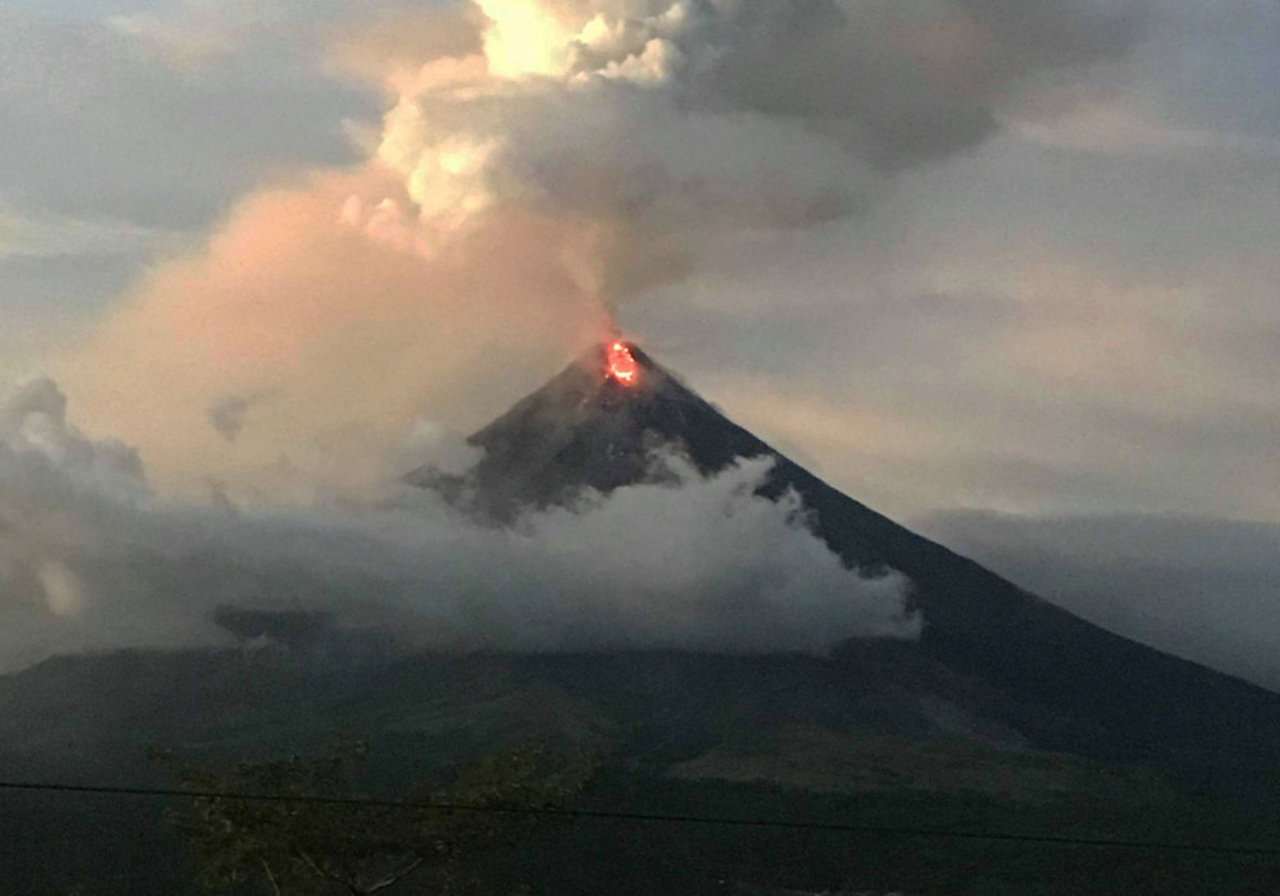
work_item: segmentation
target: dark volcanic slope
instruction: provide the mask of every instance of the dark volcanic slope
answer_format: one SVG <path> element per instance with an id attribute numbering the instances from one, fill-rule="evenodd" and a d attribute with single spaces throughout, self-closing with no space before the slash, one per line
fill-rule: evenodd
<path id="1" fill-rule="evenodd" d="M 794 488 L 813 512 L 815 531 L 852 566 L 893 566 L 912 578 L 927 627 L 917 649 L 928 659 L 1001 695 L 994 713 L 1043 745 L 1094 753 L 1216 751 L 1221 744 L 1231 751 L 1269 758 L 1280 753 L 1280 696 L 1109 633 L 1037 598 L 974 563 L 910 531 L 834 489 L 729 420 L 638 349 L 632 350 L 642 369 L 639 385 L 630 388 L 605 378 L 603 348 L 580 359 L 470 439 L 487 453 L 465 484 L 420 469 L 410 480 L 468 496 L 478 510 L 504 520 L 523 507 L 562 502 L 584 487 L 606 491 L 652 477 L 651 450 L 667 444 L 678 446 L 704 473 L 720 470 L 737 458 L 769 455 L 778 459 L 765 493 Z"/>

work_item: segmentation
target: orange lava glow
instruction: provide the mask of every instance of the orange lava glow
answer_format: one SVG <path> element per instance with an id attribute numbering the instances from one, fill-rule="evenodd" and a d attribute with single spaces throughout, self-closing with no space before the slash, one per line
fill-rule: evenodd
<path id="1" fill-rule="evenodd" d="M 629 346 L 623 341 L 614 341 L 609 344 L 607 351 L 607 375 L 621 384 L 632 387 L 638 383 L 639 366 L 632 355 Z"/>

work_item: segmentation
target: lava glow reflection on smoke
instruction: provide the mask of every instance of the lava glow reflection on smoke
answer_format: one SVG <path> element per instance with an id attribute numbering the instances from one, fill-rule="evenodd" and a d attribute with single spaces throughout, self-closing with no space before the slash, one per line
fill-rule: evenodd
<path id="1" fill-rule="evenodd" d="M 614 341 L 608 345 L 607 354 L 607 374 L 622 385 L 633 386 L 637 384 L 639 367 L 626 343 L 621 341 Z"/>

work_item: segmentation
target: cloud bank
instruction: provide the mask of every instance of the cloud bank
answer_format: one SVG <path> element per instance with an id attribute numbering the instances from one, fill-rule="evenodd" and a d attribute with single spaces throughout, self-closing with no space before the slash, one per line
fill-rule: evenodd
<path id="1" fill-rule="evenodd" d="M 768 464 L 748 461 L 706 480 L 675 460 L 673 483 L 620 489 L 608 496 L 588 495 L 582 507 L 528 515 L 511 530 L 477 526 L 417 488 L 389 493 L 376 503 L 331 501 L 274 512 L 242 512 L 225 503 L 181 504 L 156 497 L 148 486 L 136 453 L 120 443 L 90 440 L 66 422 L 66 402 L 53 382 L 41 379 L 15 391 L 0 407 L 0 668 L 15 669 L 55 653 L 133 646 L 176 647 L 233 643 L 234 619 L 259 611 L 330 620 L 339 628 L 386 634 L 411 649 L 547 651 L 669 647 L 732 652 L 823 651 L 854 637 L 915 638 L 922 620 L 906 606 L 908 584 L 898 573 L 868 578 L 848 569 L 802 525 L 800 502 L 792 496 L 775 503 L 754 495 Z"/>

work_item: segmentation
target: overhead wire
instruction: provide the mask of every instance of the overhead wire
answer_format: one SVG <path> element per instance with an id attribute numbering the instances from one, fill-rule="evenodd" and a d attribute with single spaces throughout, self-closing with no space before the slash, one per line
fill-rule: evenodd
<path id="1" fill-rule="evenodd" d="M 486 814 L 621 822 L 766 828 L 783 830 L 994 842 L 1053 846 L 1267 857 L 1280 857 L 1280 846 L 1131 839 L 969 830 L 797 820 L 581 808 L 529 807 L 350 797 L 244 793 L 208 790 L 75 784 L 48 782 L 0 781 L 0 791 L 20 791 L 126 797 L 201 799 L 306 804 L 360 809 L 364 808 Z"/>

